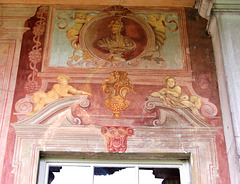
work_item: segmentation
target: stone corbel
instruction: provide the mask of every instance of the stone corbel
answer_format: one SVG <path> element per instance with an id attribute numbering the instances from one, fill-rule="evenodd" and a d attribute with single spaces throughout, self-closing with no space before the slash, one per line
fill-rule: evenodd
<path id="1" fill-rule="evenodd" d="M 211 10 L 213 7 L 213 1 L 211 0 L 196 0 L 195 8 L 198 9 L 198 12 L 200 16 L 206 19 L 209 19 L 210 18 Z"/>

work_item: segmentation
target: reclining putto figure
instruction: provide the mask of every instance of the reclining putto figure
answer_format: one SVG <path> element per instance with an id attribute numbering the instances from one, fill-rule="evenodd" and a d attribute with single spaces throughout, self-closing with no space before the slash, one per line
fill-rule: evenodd
<path id="1" fill-rule="evenodd" d="M 27 117 L 31 116 L 40 110 L 46 105 L 58 99 L 65 97 L 72 97 L 74 93 L 74 95 L 87 95 L 91 96 L 91 94 L 86 92 L 82 91 L 76 89 L 70 85 L 68 85 L 70 78 L 70 77 L 64 74 L 58 74 L 55 80 L 59 84 L 54 84 L 52 90 L 51 90 L 46 93 L 42 91 L 35 92 L 33 96 L 33 99 L 34 107 L 33 111 L 26 115 L 29 116 Z"/>
<path id="2" fill-rule="evenodd" d="M 151 95 L 151 96 L 156 97 L 158 97 L 163 100 L 163 105 L 170 105 L 171 107 L 184 108 L 190 108 L 193 113 L 202 119 L 204 119 L 204 117 L 200 114 L 199 110 L 201 107 L 201 101 L 199 97 L 195 96 L 190 96 L 190 97 L 187 95 L 182 93 L 182 91 L 181 87 L 176 85 L 176 79 L 173 77 L 168 77 L 170 76 L 163 78 L 163 83 L 166 87 L 157 92 L 153 92 Z"/>

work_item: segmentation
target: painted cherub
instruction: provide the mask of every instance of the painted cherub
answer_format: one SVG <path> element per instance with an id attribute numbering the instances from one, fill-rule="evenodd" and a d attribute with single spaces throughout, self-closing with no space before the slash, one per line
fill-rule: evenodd
<path id="1" fill-rule="evenodd" d="M 74 48 L 73 55 L 68 59 L 72 59 L 76 61 L 81 58 L 81 56 L 77 55 L 79 54 L 75 54 L 80 50 L 82 50 L 82 57 L 84 59 L 89 59 L 93 57 L 87 52 L 86 52 L 84 48 L 80 48 L 82 47 L 79 42 L 79 37 L 80 31 L 84 25 L 86 23 L 91 20 L 94 16 L 92 15 L 87 15 L 89 14 L 85 11 L 76 11 L 74 14 L 74 18 L 71 19 L 74 19 L 74 24 L 68 28 L 66 32 L 66 36 L 69 40 L 71 43 L 72 48 Z"/>
<path id="2" fill-rule="evenodd" d="M 71 44 L 71 46 L 75 49 L 77 48 L 77 44 L 79 37 L 78 39 L 79 35 L 79 32 L 80 30 L 87 21 L 88 21 L 87 16 L 87 12 L 83 11 L 77 11 L 74 13 L 75 17 L 74 15 L 74 20 L 75 20 L 73 25 L 67 29 L 66 34 L 67 38 L 70 40 Z"/>
<path id="3" fill-rule="evenodd" d="M 34 108 L 32 112 L 26 115 L 29 117 L 36 113 L 40 110 L 46 105 L 58 99 L 65 97 L 71 97 L 74 95 L 72 94 L 79 95 L 87 95 L 91 96 L 91 94 L 86 92 L 82 91 L 76 89 L 70 85 L 68 85 L 70 78 L 70 77 L 64 74 L 58 74 L 55 80 L 59 84 L 54 84 L 53 88 L 49 91 L 46 93 L 42 91 L 37 91 L 39 92 L 34 93 L 33 98 Z"/>
<path id="4" fill-rule="evenodd" d="M 165 17 L 163 14 L 148 14 L 147 17 L 147 21 L 151 26 L 153 29 L 155 36 L 155 40 L 157 48 L 157 51 L 160 51 L 162 49 L 162 45 L 163 45 L 166 38 L 166 29 L 164 21 Z"/>
<path id="5" fill-rule="evenodd" d="M 199 110 L 201 106 L 201 101 L 199 97 L 195 96 L 189 96 L 183 93 L 181 87 L 176 85 L 176 81 L 174 77 L 165 77 L 163 80 L 163 84 L 166 85 L 166 88 L 164 88 L 157 92 L 153 92 L 150 96 L 157 97 L 163 100 L 163 105 L 170 105 L 171 107 L 186 108 L 190 108 L 193 113 L 202 119 L 204 119 L 204 117 L 200 114 Z"/>

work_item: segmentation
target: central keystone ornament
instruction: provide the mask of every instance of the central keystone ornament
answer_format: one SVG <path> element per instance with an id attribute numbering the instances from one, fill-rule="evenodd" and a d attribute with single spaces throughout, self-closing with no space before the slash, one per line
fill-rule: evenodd
<path id="1" fill-rule="evenodd" d="M 132 128 L 131 127 L 127 127 L 109 126 L 105 126 L 101 128 L 101 132 L 105 139 L 107 144 L 107 148 L 109 152 L 125 152 L 127 149 L 127 138 L 128 136 L 132 136 L 134 132 Z"/>

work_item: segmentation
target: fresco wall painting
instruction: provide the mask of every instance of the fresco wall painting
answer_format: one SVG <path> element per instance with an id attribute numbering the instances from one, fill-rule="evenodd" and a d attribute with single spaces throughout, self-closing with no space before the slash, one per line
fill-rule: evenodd
<path id="1" fill-rule="evenodd" d="M 228 173 L 224 173 L 224 169 L 227 165 L 223 134 L 220 109 L 218 100 L 214 101 L 198 94 L 204 90 L 212 89 L 207 79 L 212 79 L 208 72 L 201 74 L 202 78 L 198 84 L 202 88 L 198 91 L 194 84 L 200 77 L 193 74 L 197 70 L 190 52 L 186 10 L 182 8 L 171 9 L 167 8 L 154 10 L 134 9 L 117 6 L 91 9 L 91 7 L 73 9 L 56 6 L 47 7 L 43 6 L 38 8 L 35 16 L 32 20 L 31 39 L 32 47 L 29 47 L 28 58 L 24 81 L 21 78 L 22 85 L 17 84 L 12 112 L 12 122 L 16 135 L 13 155 L 14 183 L 35 183 L 40 152 L 47 151 L 75 152 L 155 153 L 163 154 L 167 153 L 188 154 L 191 161 L 192 178 L 195 183 L 229 183 Z M 18 92 L 22 87 L 22 92 L 18 96 Z"/>

